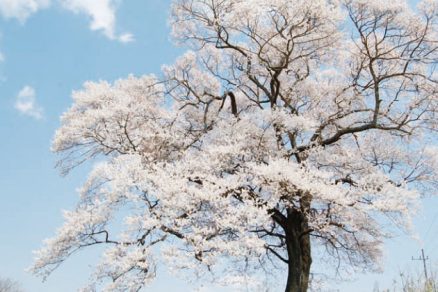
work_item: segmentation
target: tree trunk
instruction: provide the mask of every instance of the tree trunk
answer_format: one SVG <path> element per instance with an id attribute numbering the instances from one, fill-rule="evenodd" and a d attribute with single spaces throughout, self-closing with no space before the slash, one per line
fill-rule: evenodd
<path id="1" fill-rule="evenodd" d="M 308 288 L 309 284 L 310 267 L 312 262 L 311 255 L 311 247 L 307 217 L 302 212 L 295 210 L 289 210 L 288 212 L 286 228 L 285 232 L 288 256 L 288 276 L 286 288 L 285 292 L 306 292 Z"/>

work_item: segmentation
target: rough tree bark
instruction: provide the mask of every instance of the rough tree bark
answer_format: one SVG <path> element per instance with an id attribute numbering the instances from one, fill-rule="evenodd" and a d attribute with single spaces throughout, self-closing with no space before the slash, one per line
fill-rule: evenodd
<path id="1" fill-rule="evenodd" d="M 288 275 L 286 288 L 285 292 L 306 292 L 308 288 L 311 262 L 311 246 L 308 234 L 300 235 L 302 232 L 302 227 L 303 223 L 300 214 L 297 212 L 293 212 L 288 219 L 289 224 L 290 224 L 288 232 L 286 232 L 286 241 L 289 260 L 288 267 Z"/>
<path id="2" fill-rule="evenodd" d="M 301 209 L 299 210 L 293 208 L 289 208 L 282 224 L 284 231 L 288 257 L 288 274 L 285 292 L 305 292 L 308 291 L 311 262 L 312 264 L 311 250 L 310 231 L 308 221 L 306 214 L 309 212 L 311 203 L 311 195 L 305 194 L 301 200 Z"/>

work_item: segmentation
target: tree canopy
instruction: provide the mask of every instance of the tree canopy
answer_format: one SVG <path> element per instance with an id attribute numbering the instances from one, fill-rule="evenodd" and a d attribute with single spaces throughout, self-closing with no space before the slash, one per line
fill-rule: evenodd
<path id="1" fill-rule="evenodd" d="M 104 285 L 105 291 L 138 291 L 155 277 L 156 265 L 163 264 L 172 269 L 190 270 L 198 276 L 215 275 L 226 285 L 248 283 L 256 286 L 259 272 L 276 266 L 287 271 L 286 291 L 304 292 L 308 289 L 313 250 L 319 250 L 318 256 L 336 259 L 334 267 L 376 268 L 381 257 L 382 241 L 391 234 L 387 221 L 406 229 L 423 193 L 435 193 L 438 179 L 438 147 L 436 142 L 438 126 L 438 1 L 422 0 L 414 10 L 406 1 L 354 0 L 173 0 L 170 20 L 174 39 L 191 49 L 172 64 L 163 67 L 161 76 L 130 77 L 113 82 L 87 82 L 81 90 L 74 92 L 72 107 L 64 114 L 53 143 L 53 151 L 62 155 L 58 166 L 66 173 L 86 160 L 99 160 L 80 191 L 80 200 L 75 210 L 65 213 L 65 223 L 38 253 L 32 271 L 45 278 L 74 252 L 93 245 L 106 246 L 89 287 Z M 112 225 L 123 216 L 123 225 L 116 228 Z"/>

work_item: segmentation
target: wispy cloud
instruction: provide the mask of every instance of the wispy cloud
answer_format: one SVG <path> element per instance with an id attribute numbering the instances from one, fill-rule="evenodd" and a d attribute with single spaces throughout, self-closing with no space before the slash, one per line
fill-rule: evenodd
<path id="1" fill-rule="evenodd" d="M 22 24 L 26 21 L 28 17 L 42 9 L 46 8 L 51 5 L 52 1 L 60 4 L 65 9 L 77 14 L 86 14 L 91 18 L 90 29 L 96 31 L 101 31 L 107 38 L 125 43 L 134 41 L 134 36 L 130 33 L 124 33 L 120 34 L 116 33 L 116 3 L 121 0 L 0 0 L 0 16 L 1 16 L 7 19 L 13 18 L 18 19 Z"/>
<path id="2" fill-rule="evenodd" d="M 115 28 L 115 10 L 114 3 L 109 0 L 96 0 L 92 1 L 88 0 L 60 0 L 65 8 L 75 13 L 84 13 L 91 17 L 90 29 L 95 30 L 102 31 L 104 35 L 111 39 L 116 39 Z"/>
<path id="3" fill-rule="evenodd" d="M 129 33 L 125 33 L 125 34 L 120 35 L 118 38 L 119 41 L 123 43 L 127 43 L 135 41 L 135 38 L 133 34 Z"/>
<path id="4" fill-rule="evenodd" d="M 14 18 L 18 19 L 20 22 L 24 23 L 29 16 L 41 9 L 48 7 L 50 3 L 50 0 L 0 0 L 0 13 L 3 17 L 7 19 Z"/>
<path id="5" fill-rule="evenodd" d="M 15 107 L 19 112 L 23 114 L 36 119 L 39 120 L 43 118 L 43 108 L 37 104 L 36 99 L 36 94 L 35 89 L 30 86 L 25 86 L 21 89 L 16 98 Z"/>
<path id="6" fill-rule="evenodd" d="M 4 62 L 5 60 L 5 55 L 2 53 L 1 48 L 0 46 L 0 63 Z M 1 45 L 2 38 L 2 34 L 0 31 L 0 43 Z M 0 0 L 1 1 L 3 0 Z"/>

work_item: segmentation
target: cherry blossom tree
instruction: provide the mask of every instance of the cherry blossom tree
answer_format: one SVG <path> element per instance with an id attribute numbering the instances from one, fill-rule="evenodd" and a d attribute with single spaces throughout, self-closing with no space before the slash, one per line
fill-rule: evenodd
<path id="1" fill-rule="evenodd" d="M 83 89 L 73 93 L 74 105 L 62 116 L 62 124 L 54 139 L 53 150 L 62 155 L 58 166 L 66 173 L 86 160 L 99 160 L 80 191 L 80 201 L 75 210 L 65 213 L 65 224 L 37 253 L 32 272 L 45 278 L 72 254 L 89 246 L 106 246 L 88 289 L 104 286 L 105 291 L 138 291 L 155 277 L 157 265 L 165 265 L 173 270 L 189 270 L 199 277 L 211 277 L 225 285 L 246 283 L 256 288 L 261 271 L 279 267 L 287 272 L 286 291 L 303 292 L 309 288 L 312 251 L 330 260 L 334 268 L 345 267 L 372 269 L 378 267 L 383 240 L 392 234 L 387 222 L 406 229 L 423 193 L 434 193 L 438 179 L 438 147 L 436 143 L 438 126 L 438 3 L 433 0 L 424 0 L 414 9 L 404 1 L 358 0 L 173 0 L 171 22 L 175 40 L 191 49 L 172 65 L 163 67 L 163 76 L 130 77 L 114 82 L 87 82 Z"/>

